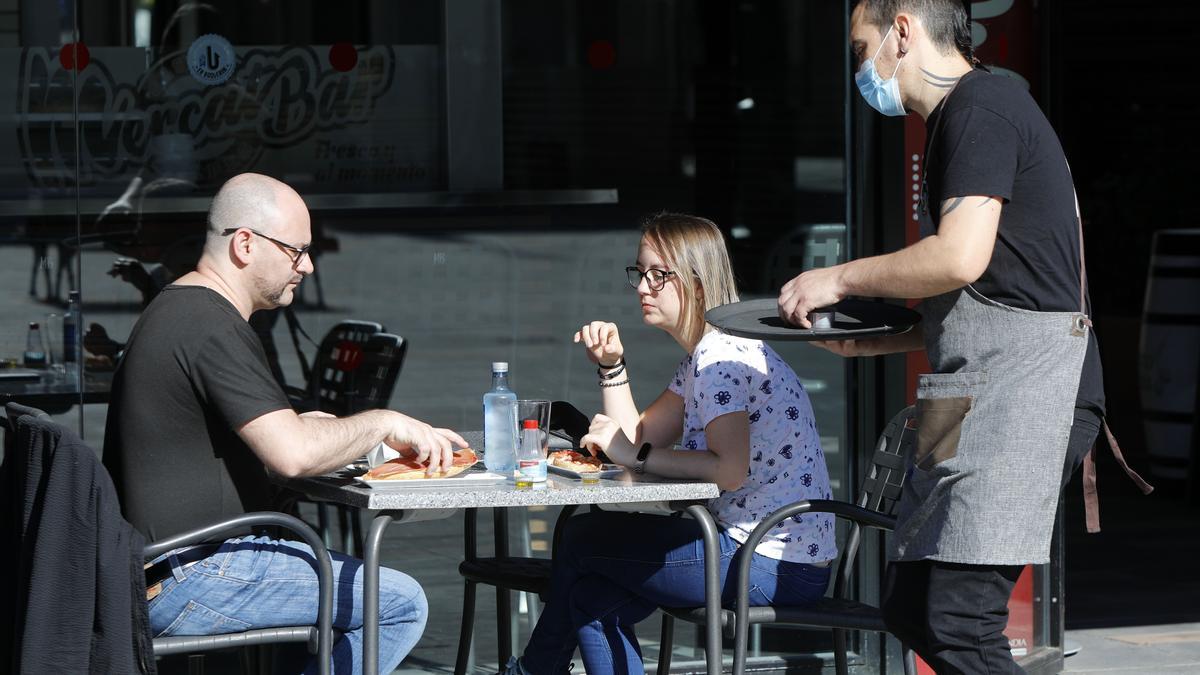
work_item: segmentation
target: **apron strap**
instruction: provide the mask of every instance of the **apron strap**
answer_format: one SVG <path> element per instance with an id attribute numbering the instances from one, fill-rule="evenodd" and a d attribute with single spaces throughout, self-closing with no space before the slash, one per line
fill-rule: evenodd
<path id="1" fill-rule="evenodd" d="M 1086 272 L 1084 241 L 1084 235 L 1082 225 L 1081 213 L 1077 193 L 1073 188 L 1073 194 L 1075 205 L 1078 233 L 1080 264 L 1080 286 L 1079 290 L 1080 304 L 1080 313 L 1084 315 L 1086 325 L 1090 326 L 1091 324 L 1087 309 L 1086 298 L 1087 279 Z"/>
<path id="2" fill-rule="evenodd" d="M 1098 493 L 1095 460 L 1096 448 L 1095 443 L 1084 457 L 1083 466 L 1083 496 L 1085 511 L 1086 532 L 1095 533 L 1100 531 Z M 1080 312 L 1083 316 L 1083 323 L 1091 328 L 1092 323 L 1087 310 L 1087 281 L 1083 232 L 1081 213 L 1077 192 L 1073 186 L 1073 192 L 1078 230 L 1080 265 Z M 1106 418 L 1102 422 L 1104 432 L 1110 448 L 1118 464 L 1133 481 L 1144 494 L 1150 494 L 1154 488 L 1129 466 L 1122 453 L 1118 443 L 1108 424 Z"/>
<path id="3" fill-rule="evenodd" d="M 1083 495 L 1085 510 L 1085 525 L 1088 533 L 1095 533 L 1100 531 L 1098 494 L 1095 462 L 1096 446 L 1094 442 L 1092 447 L 1085 456 L 1083 464 Z M 1148 495 L 1155 489 L 1130 467 L 1125 459 L 1117 441 L 1106 420 L 1102 420 L 1102 425 L 1111 450 L 1118 464 L 1133 481 L 1144 494 Z"/>

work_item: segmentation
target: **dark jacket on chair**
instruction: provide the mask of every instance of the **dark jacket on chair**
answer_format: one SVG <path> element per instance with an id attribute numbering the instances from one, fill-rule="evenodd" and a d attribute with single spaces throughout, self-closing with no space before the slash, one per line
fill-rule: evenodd
<path id="1" fill-rule="evenodd" d="M 50 421 L 27 416 L 9 420 L 9 434 L 17 433 L 15 442 L 7 442 L 2 477 L 4 510 L 0 543 L 5 549 L 2 600 L 9 606 L 0 618 L 0 671 L 11 673 L 155 673 L 155 666 L 146 599 L 142 552 L 145 540 L 122 516 L 113 483 L 92 449 L 71 431 Z"/>

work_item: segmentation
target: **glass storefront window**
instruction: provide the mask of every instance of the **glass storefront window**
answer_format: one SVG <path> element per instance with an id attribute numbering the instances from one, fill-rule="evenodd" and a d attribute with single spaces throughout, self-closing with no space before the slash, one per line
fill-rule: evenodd
<path id="1" fill-rule="evenodd" d="M 92 350 L 88 372 L 103 373 L 155 290 L 192 267 L 198 257 L 209 199 L 224 180 L 245 170 L 269 174 L 291 184 L 305 197 L 312 212 L 317 273 L 304 282 L 288 318 L 275 311 L 254 320 L 284 382 L 299 386 L 321 336 L 343 319 L 376 321 L 408 340 L 408 355 L 389 406 L 440 425 L 478 430 L 491 360 L 508 360 L 519 395 L 570 401 L 588 415 L 600 408 L 592 369 L 569 337 L 584 321 L 617 321 L 629 350 L 635 398 L 645 405 L 662 391 L 683 353 L 666 335 L 645 326 L 622 271 L 636 256 L 639 219 L 665 209 L 714 219 L 727 234 L 743 298 L 770 297 L 799 270 L 844 261 L 856 231 L 848 227 L 846 3 L 814 0 L 545 2 L 526 0 L 282 2 L 148 0 L 47 3 L 20 0 L 16 27 L 0 44 L 0 98 L 15 107 L 0 122 L 0 250 L 13 309 L 0 331 L 5 357 L 20 357 L 28 323 L 60 310 L 69 288 L 81 289 Z M 814 404 L 837 498 L 850 498 L 856 483 L 847 418 L 847 369 L 842 359 L 800 343 L 772 345 L 799 373 Z M 756 655 L 783 657 L 829 647 L 824 633 L 765 628 L 754 633 Z M 446 592 L 445 607 L 455 607 L 458 577 L 452 567 L 399 558 L 387 562 Z M 555 512 L 533 512 L 513 518 L 525 547 L 545 552 Z M 57 411 L 100 447 L 106 406 L 90 404 Z M 394 533 L 421 541 L 460 531 L 459 519 Z M 435 636 L 414 651 L 415 661 L 447 662 L 447 644 Z M 697 635 L 679 630 L 677 663 L 696 657 Z M 480 660 L 488 659 L 489 606 L 480 601 Z M 640 631 L 652 659 L 658 626 L 651 620 Z"/>

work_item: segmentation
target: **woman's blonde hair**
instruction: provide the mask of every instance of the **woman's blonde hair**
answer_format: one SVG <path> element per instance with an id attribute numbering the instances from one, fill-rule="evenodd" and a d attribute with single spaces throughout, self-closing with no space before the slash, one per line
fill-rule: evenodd
<path id="1" fill-rule="evenodd" d="M 715 223 L 702 217 L 666 212 L 662 212 L 646 218 L 642 223 L 643 238 L 663 259 L 679 280 L 682 299 L 682 333 L 691 340 L 698 341 L 705 331 L 704 313 L 711 308 L 737 301 L 738 296 L 729 256 L 722 233 Z M 689 283 L 689 271 L 691 277 L 696 283 Z"/>

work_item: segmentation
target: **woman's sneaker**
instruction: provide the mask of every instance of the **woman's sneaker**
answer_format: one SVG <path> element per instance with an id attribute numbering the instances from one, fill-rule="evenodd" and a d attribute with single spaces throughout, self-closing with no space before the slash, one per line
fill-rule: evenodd
<path id="1" fill-rule="evenodd" d="M 509 660 L 505 668 L 497 673 L 497 675 L 530 675 L 521 667 L 519 659 L 515 656 L 509 658 Z"/>

